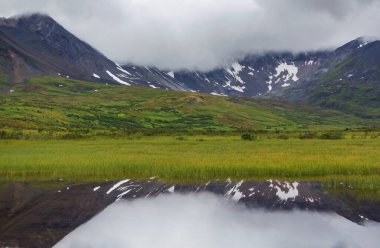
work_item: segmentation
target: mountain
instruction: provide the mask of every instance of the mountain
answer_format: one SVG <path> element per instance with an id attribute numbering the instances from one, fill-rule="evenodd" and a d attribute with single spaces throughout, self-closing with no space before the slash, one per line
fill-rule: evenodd
<path id="1" fill-rule="evenodd" d="M 115 67 L 112 62 L 70 33 L 48 16 L 35 15 L 23 16 L 18 18 L 4 19 L 0 22 L 0 32 L 1 56 L 6 63 L 2 65 L 2 72 L 11 80 L 17 82 L 29 77 L 41 74 L 48 75 L 61 75 L 70 77 L 87 78 L 102 69 L 109 67 Z"/>
<path id="2" fill-rule="evenodd" d="M 132 78 L 127 77 L 131 75 L 119 65 L 105 57 L 104 55 L 76 37 L 65 29 L 50 17 L 44 15 L 34 14 L 32 15 L 6 19 L 0 19 L 0 72 L 1 76 L 9 81 L 15 82 L 19 82 L 27 78 L 38 75 L 53 75 L 84 80 L 96 81 L 112 83 L 118 83 L 127 85 L 145 83 L 150 74 L 146 73 L 144 80 L 134 82 Z M 187 88 L 182 88 L 167 75 L 161 75 L 157 76 L 153 75 L 160 78 L 157 81 L 171 89 L 178 90 L 182 89 L 187 90 Z M 153 69 L 151 73 L 156 73 Z"/>
<path id="3" fill-rule="evenodd" d="M 302 103 L 337 109 L 352 114 L 367 118 L 378 118 L 380 106 L 379 91 L 380 41 L 374 40 L 370 42 L 362 38 L 354 40 L 332 51 L 320 51 L 295 54 L 284 52 L 275 52 L 258 55 L 250 55 L 225 67 L 207 72 L 193 71 L 171 71 L 163 70 L 153 67 L 146 67 L 129 64 L 122 66 L 112 61 L 86 43 L 82 41 L 65 29 L 50 17 L 45 15 L 33 14 L 33 15 L 4 19 L 0 19 L 0 82 L 20 82 L 34 76 L 43 75 L 67 77 L 80 80 L 129 85 L 139 85 L 170 90 L 200 92 L 214 95 L 229 96 L 277 98 L 298 103 Z"/>
<path id="4" fill-rule="evenodd" d="M 335 58 L 342 54 L 347 54 L 331 64 L 323 74 L 313 80 L 300 82 L 280 92 L 275 96 L 295 102 L 304 103 L 321 106 L 321 107 L 337 109 L 343 112 L 350 113 L 363 118 L 380 118 L 380 41 L 364 42 L 364 43 L 359 40 L 355 40 L 336 50 L 331 57 Z M 273 95 L 268 96 L 273 98 Z"/>
<path id="5" fill-rule="evenodd" d="M 248 97 L 274 98 L 296 103 L 335 109 L 350 114 L 365 118 L 380 119 L 380 41 L 358 38 L 332 51 L 322 51 L 310 53 L 293 54 L 289 53 L 270 53 L 258 56 L 248 56 L 244 59 L 234 63 L 229 67 L 205 73 L 195 72 L 172 72 L 171 75 L 180 82 L 192 89 L 214 95 L 240 96 Z"/>
<path id="6" fill-rule="evenodd" d="M 261 55 L 251 55 L 224 68 L 211 71 L 207 73 L 186 71 L 174 72 L 170 72 L 173 77 L 180 82 L 193 89 L 202 92 L 217 95 L 256 97 L 263 95 L 270 97 L 281 96 L 283 92 L 290 88 L 293 90 L 298 86 L 319 80 L 329 71 L 335 68 L 340 63 L 356 52 L 359 53 L 366 51 L 368 45 L 373 43 L 364 42 L 363 38 L 358 38 L 333 51 L 323 51 L 294 54 L 290 53 L 269 53 Z"/>

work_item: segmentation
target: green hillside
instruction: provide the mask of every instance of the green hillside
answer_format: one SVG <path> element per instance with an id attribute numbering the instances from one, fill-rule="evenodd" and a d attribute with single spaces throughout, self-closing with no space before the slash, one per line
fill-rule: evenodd
<path id="1" fill-rule="evenodd" d="M 379 80 L 380 76 L 380 42 L 373 42 L 362 51 L 358 50 L 350 56 L 342 61 L 334 68 L 324 75 L 320 82 L 313 84 L 307 89 L 309 97 L 308 102 L 313 105 L 318 105 L 327 108 L 331 108 L 363 118 L 374 119 L 380 119 L 380 84 Z"/>
<path id="2" fill-rule="evenodd" d="M 93 134 L 127 133 L 139 131 L 154 132 L 228 132 L 247 130 L 287 130 L 285 131 L 340 129 L 359 127 L 371 125 L 370 122 L 335 111 L 316 109 L 270 100 L 258 100 L 239 98 L 216 97 L 197 93 L 168 91 L 141 87 L 129 87 L 77 81 L 68 79 L 48 77 L 39 77 L 20 84 L 0 84 L 0 128 L 5 131 L 20 130 L 33 133 L 70 133 Z"/>

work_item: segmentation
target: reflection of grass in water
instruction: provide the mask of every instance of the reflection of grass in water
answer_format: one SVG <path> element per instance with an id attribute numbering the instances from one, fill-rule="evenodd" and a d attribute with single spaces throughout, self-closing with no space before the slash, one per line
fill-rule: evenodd
<path id="1" fill-rule="evenodd" d="M 163 180 L 187 182 L 192 181 L 204 181 L 229 178 L 260 179 L 274 178 L 289 180 L 322 180 L 327 182 L 348 181 L 356 188 L 371 189 L 380 189 L 380 159 L 378 151 L 380 140 L 376 139 L 367 140 L 361 139 L 326 140 L 274 139 L 260 139 L 256 141 L 243 141 L 237 136 L 224 137 L 220 136 L 187 136 L 180 139 L 168 136 L 144 137 L 135 140 L 125 139 L 51 140 L 14 140 L 0 141 L 0 173 L 2 178 L 7 181 L 11 181 L 23 179 L 46 180 L 61 178 L 74 182 L 83 182 L 113 180 L 130 177 L 143 179 L 155 176 Z M 329 183 L 332 188 L 337 187 Z"/>
<path id="2" fill-rule="evenodd" d="M 331 193 L 340 196 L 348 196 L 356 199 L 357 200 L 380 200 L 380 175 L 373 175 L 371 176 L 347 176 L 349 177 L 333 176 L 319 179 L 317 180 L 322 182 L 323 187 Z"/>

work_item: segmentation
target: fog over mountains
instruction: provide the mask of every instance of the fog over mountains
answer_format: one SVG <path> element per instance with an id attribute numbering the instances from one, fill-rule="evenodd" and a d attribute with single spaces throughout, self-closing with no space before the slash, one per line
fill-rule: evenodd
<path id="1" fill-rule="evenodd" d="M 0 20 L 0 58 L 4 61 L 0 65 L 0 73 L 13 82 L 20 82 L 30 77 L 38 75 L 58 76 L 90 81 L 129 85 L 141 85 L 154 88 L 200 92 L 220 96 L 267 97 L 274 97 L 299 102 L 315 103 L 321 106 L 343 109 L 347 107 L 349 112 L 362 112 L 353 107 L 341 106 L 340 101 L 351 99 L 356 98 L 354 105 L 360 106 L 363 102 L 368 104 L 368 98 L 372 101 L 368 107 L 376 107 L 379 102 L 377 95 L 379 90 L 380 72 L 380 42 L 372 38 L 358 38 L 334 50 L 324 50 L 313 52 L 292 53 L 288 52 L 270 52 L 259 55 L 249 55 L 222 68 L 205 72 L 194 70 L 184 70 L 174 71 L 130 64 L 121 65 L 104 56 L 101 52 L 95 49 L 72 34 L 48 15 L 34 14 L 12 18 L 4 18 Z M 335 96 L 328 98 L 334 102 L 325 102 L 326 96 Z M 370 85 L 371 91 L 366 90 Z"/>
<path id="2" fill-rule="evenodd" d="M 380 0 L 287 0 L 283 1 L 271 0 L 162 0 L 114 0 L 106 3 L 101 0 L 62 0 L 14 0 L 0 2 L 0 16 L 9 17 L 26 13 L 45 13 L 51 16 L 76 36 L 90 44 L 109 58 L 121 64 L 129 63 L 143 66 L 156 67 L 162 70 L 186 70 L 207 71 L 228 66 L 250 54 L 258 54 L 288 51 L 295 53 L 328 49 L 332 50 L 351 40 L 365 35 L 380 37 L 379 24 Z"/>

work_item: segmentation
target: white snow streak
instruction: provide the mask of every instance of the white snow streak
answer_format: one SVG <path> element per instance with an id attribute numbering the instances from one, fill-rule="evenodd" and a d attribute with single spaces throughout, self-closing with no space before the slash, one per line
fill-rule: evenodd
<path id="1" fill-rule="evenodd" d="M 225 195 L 226 196 L 231 196 L 232 194 L 232 199 L 237 202 L 238 201 L 242 198 L 246 197 L 245 196 L 239 189 L 243 183 L 244 182 L 243 180 L 241 181 L 231 188 Z"/>
<path id="2" fill-rule="evenodd" d="M 167 75 L 168 75 L 174 79 L 175 77 L 174 72 L 172 71 L 168 72 Z"/>
<path id="3" fill-rule="evenodd" d="M 122 80 L 113 74 L 109 71 L 107 69 L 106 73 L 116 81 L 121 84 L 127 85 L 130 86 L 130 84 Z"/>
<path id="4" fill-rule="evenodd" d="M 132 74 L 122 68 L 121 65 L 120 65 L 117 63 L 114 64 L 117 66 L 117 69 L 129 75 L 133 75 Z"/>
<path id="5" fill-rule="evenodd" d="M 243 93 L 245 88 L 247 87 L 243 86 L 235 86 L 231 85 L 231 81 L 227 81 L 223 87 L 228 87 L 232 89 Z"/>
<path id="6" fill-rule="evenodd" d="M 106 194 L 110 194 L 112 191 L 116 189 L 123 184 L 128 182 L 129 181 L 131 180 L 129 179 L 125 179 L 127 180 L 123 180 L 117 183 L 112 187 L 108 190 Z"/>
<path id="7" fill-rule="evenodd" d="M 216 96 L 228 96 L 222 93 L 212 92 L 209 94 Z"/>
<path id="8" fill-rule="evenodd" d="M 225 68 L 226 71 L 238 81 L 242 84 L 246 84 L 245 83 L 239 76 L 239 73 L 246 67 L 241 65 L 240 64 L 236 62 L 232 64 L 231 67 L 234 70 L 232 70 L 229 68 Z"/>

